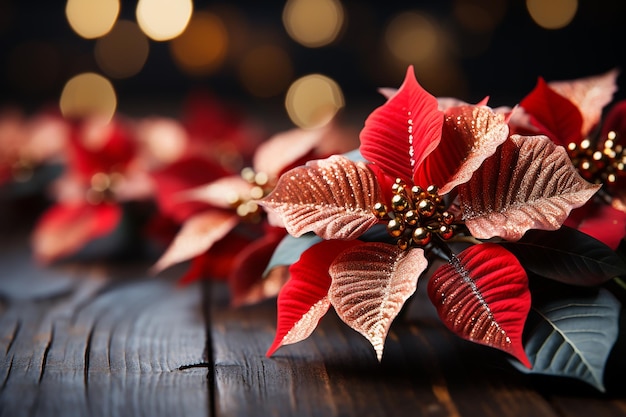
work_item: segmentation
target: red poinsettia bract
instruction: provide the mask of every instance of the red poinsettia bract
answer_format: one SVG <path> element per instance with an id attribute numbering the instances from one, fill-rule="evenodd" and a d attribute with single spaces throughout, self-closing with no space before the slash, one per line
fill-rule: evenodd
<path id="1" fill-rule="evenodd" d="M 191 267 L 181 280 L 186 282 L 203 277 L 227 279 L 231 289 L 232 303 L 236 305 L 255 302 L 275 295 L 282 284 L 271 279 L 259 279 L 274 250 L 286 233 L 284 228 L 269 225 L 260 207 L 253 201 L 268 193 L 282 172 L 290 168 L 301 164 L 310 157 L 319 156 L 319 150 L 327 146 L 331 138 L 340 151 L 345 147 L 342 135 L 337 136 L 337 128 L 331 126 L 314 130 L 295 129 L 275 134 L 257 148 L 253 156 L 252 167 L 244 170 L 241 175 L 230 174 L 206 159 L 196 158 L 180 161 L 155 174 L 159 189 L 159 203 L 163 211 L 176 218 L 182 225 L 171 243 L 153 267 L 155 273 L 181 262 L 191 260 Z"/>
<path id="2" fill-rule="evenodd" d="M 283 174 L 273 192 L 259 202 L 280 217 L 289 233 L 297 237 L 312 231 L 324 240 L 309 248 L 290 268 L 291 279 L 279 293 L 277 334 L 268 356 L 282 346 L 308 337 L 331 304 L 343 321 L 371 341 L 378 358 L 382 358 L 384 342 L 392 322 L 406 301 L 414 292 L 428 264 L 427 253 L 435 247 L 447 254 L 448 264 L 434 272 L 428 287 L 429 295 L 445 325 L 463 338 L 508 352 L 530 367 L 522 345 L 521 334 L 531 304 L 526 273 L 515 257 L 503 247 L 493 243 L 478 244 L 455 254 L 445 242 L 457 234 L 468 233 L 476 239 L 498 238 L 517 240 L 530 228 L 552 230 L 559 228 L 573 207 L 581 206 L 598 188 L 584 181 L 575 171 L 564 150 L 542 136 L 523 138 L 517 135 L 510 137 L 506 118 L 483 105 L 461 105 L 439 110 L 437 100 L 418 85 L 411 66 L 402 85 L 386 102 L 369 116 L 360 135 L 360 152 L 367 162 L 355 162 L 341 155 L 314 161 Z M 391 238 L 384 241 L 359 241 L 369 230 L 385 224 Z M 461 217 L 457 219 L 448 207 L 458 195 Z"/>
<path id="3" fill-rule="evenodd" d="M 623 191 L 626 180 L 626 153 L 624 149 L 626 142 L 626 132 L 624 128 L 625 105 L 619 103 L 612 107 L 601 125 L 601 118 L 604 107 L 610 103 L 617 88 L 616 81 L 618 73 L 615 69 L 604 74 L 572 80 L 547 82 L 540 78 L 535 88 L 522 101 L 511 122 L 511 128 L 519 132 L 532 132 L 548 136 L 555 143 L 568 148 L 568 153 L 579 172 L 588 181 L 604 185 L 603 198 L 597 198 L 589 201 L 585 206 L 575 210 L 565 224 L 575 228 L 603 242 L 615 250 L 626 234 L 626 197 Z"/>
<path id="4" fill-rule="evenodd" d="M 138 162 L 135 143 L 132 131 L 121 119 L 115 119 L 107 123 L 97 118 L 90 118 L 73 123 L 68 145 L 68 158 L 64 174 L 53 185 L 55 203 L 44 212 L 36 224 L 32 234 L 33 253 L 37 260 L 43 263 L 50 263 L 75 254 L 85 247 L 88 243 L 111 234 L 121 222 L 123 213 L 121 203 L 125 201 L 149 199 L 152 192 L 152 183 Z"/>

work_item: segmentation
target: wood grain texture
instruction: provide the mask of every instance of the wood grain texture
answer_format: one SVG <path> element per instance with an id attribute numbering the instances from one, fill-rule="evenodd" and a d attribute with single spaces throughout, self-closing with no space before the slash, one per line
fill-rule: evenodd
<path id="1" fill-rule="evenodd" d="M 331 310 L 311 337 L 302 342 L 280 348 L 271 359 L 264 356 L 274 337 L 276 315 L 275 300 L 239 309 L 230 308 L 226 285 L 219 283 L 177 286 L 173 277 L 147 278 L 145 266 L 66 266 L 42 269 L 31 263 L 25 240 L 0 241 L 0 416 L 299 416 L 315 416 L 542 417 L 623 417 L 626 413 L 626 391 L 621 387 L 626 370 L 626 339 L 619 338 L 607 370 L 607 395 L 577 381 L 521 374 L 511 366 L 505 353 L 458 339 L 441 324 L 422 286 L 392 326 L 380 364 L 369 342 L 343 323 Z"/>
<path id="2" fill-rule="evenodd" d="M 9 249 L 0 256 L 1 269 L 12 273 L 0 276 L 0 384 L 0 415 L 5 416 L 200 416 L 209 416 L 208 359 L 206 355 L 206 327 L 202 306 L 202 289 L 198 284 L 181 289 L 170 279 L 147 278 L 144 268 L 123 268 L 39 269 L 30 262 L 22 262 L 27 251 L 22 248 L 16 252 Z M 22 267 L 4 268 L 17 262 Z"/>
<path id="3" fill-rule="evenodd" d="M 507 363 L 504 354 L 460 340 L 443 327 L 424 295 L 419 292 L 408 317 L 399 320 L 392 326 L 381 364 L 377 361 L 373 349 L 365 339 L 350 329 L 331 313 L 322 319 L 320 325 L 310 338 L 300 343 L 283 347 L 270 358 L 263 356 L 273 339 L 275 308 L 272 302 L 236 310 L 225 308 L 226 298 L 220 291 L 215 291 L 211 317 L 211 334 L 215 364 L 215 407 L 218 416 L 405 416 L 413 415 L 436 416 L 560 416 L 558 412 L 543 395 L 534 390 L 528 377 L 520 374 Z"/>

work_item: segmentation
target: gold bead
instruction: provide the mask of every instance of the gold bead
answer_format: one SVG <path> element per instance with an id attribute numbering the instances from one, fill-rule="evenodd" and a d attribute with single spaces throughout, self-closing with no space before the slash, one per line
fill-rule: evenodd
<path id="1" fill-rule="evenodd" d="M 431 238 L 431 234 L 427 229 L 422 227 L 415 228 L 412 234 L 412 239 L 414 243 L 420 246 L 424 246 L 428 244 L 430 242 Z"/>
<path id="2" fill-rule="evenodd" d="M 391 201 L 394 212 L 395 211 L 403 212 L 404 211 L 408 208 L 408 201 L 404 196 L 400 194 L 397 194 L 393 196 Z"/>
<path id="3" fill-rule="evenodd" d="M 373 209 L 374 213 L 379 219 L 383 219 L 387 214 L 387 209 L 384 203 L 378 202 L 373 206 Z"/>
<path id="4" fill-rule="evenodd" d="M 417 223 L 419 219 L 419 217 L 418 213 L 412 210 L 408 210 L 404 215 L 404 221 L 407 225 L 411 226 L 415 226 Z"/>
<path id="5" fill-rule="evenodd" d="M 397 240 L 397 246 L 402 250 L 407 250 L 409 246 L 409 242 L 405 239 L 401 238 Z"/>
<path id="6" fill-rule="evenodd" d="M 439 188 L 435 185 L 429 185 L 426 190 L 426 191 L 429 195 L 433 196 L 437 195 L 438 189 Z"/>
<path id="7" fill-rule="evenodd" d="M 454 232 L 453 228 L 446 224 L 440 225 L 438 233 L 444 240 L 448 240 L 449 239 L 453 236 Z"/>
<path id="8" fill-rule="evenodd" d="M 420 215 L 424 217 L 430 217 L 435 213 L 436 209 L 436 205 L 431 201 L 427 199 L 424 199 L 420 200 L 417 206 L 417 210 Z"/>
<path id="9" fill-rule="evenodd" d="M 388 222 L 387 227 L 388 233 L 393 237 L 397 237 L 401 236 L 405 229 L 405 227 L 403 223 L 397 219 L 392 219 Z"/>
<path id="10" fill-rule="evenodd" d="M 412 194 L 417 197 L 418 196 L 425 191 L 419 186 L 416 185 L 411 188 L 411 190 Z"/>
<path id="11" fill-rule="evenodd" d="M 453 214 L 446 211 L 445 210 L 442 214 L 442 222 L 448 225 L 452 224 L 454 221 L 454 216 Z"/>

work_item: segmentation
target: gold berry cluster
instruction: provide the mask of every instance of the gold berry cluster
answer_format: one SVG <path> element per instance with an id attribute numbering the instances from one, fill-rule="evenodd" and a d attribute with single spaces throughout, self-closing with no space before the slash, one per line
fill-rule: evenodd
<path id="1" fill-rule="evenodd" d="M 446 241 L 454 235 L 454 229 L 452 224 L 454 220 L 454 215 L 446 211 L 441 197 L 438 193 L 438 189 L 435 185 L 431 185 L 425 190 L 418 186 L 408 188 L 406 183 L 397 177 L 392 187 L 393 196 L 391 200 L 391 211 L 389 211 L 385 204 L 379 202 L 374 205 L 374 212 L 379 219 L 387 221 L 387 231 L 392 237 L 397 238 L 397 246 L 403 250 L 413 247 L 423 247 L 429 244 L 435 235 Z"/>
<path id="2" fill-rule="evenodd" d="M 570 158 L 580 173 L 583 178 L 590 182 L 601 184 L 611 184 L 617 181 L 618 176 L 626 174 L 626 149 L 622 146 L 616 143 L 616 133 L 611 130 L 607 135 L 601 148 L 596 149 L 592 149 L 591 141 L 587 139 L 583 140 L 580 144 L 570 143 L 567 148 Z"/>
<path id="3" fill-rule="evenodd" d="M 100 172 L 95 173 L 90 179 L 89 187 L 86 192 L 85 197 L 90 204 L 97 205 L 104 202 L 110 202 L 115 200 L 115 193 L 117 186 L 124 180 L 124 176 L 120 173 L 115 171 L 110 173 Z"/>
<path id="4" fill-rule="evenodd" d="M 264 197 L 270 193 L 274 185 L 267 174 L 255 171 L 248 166 L 241 171 L 241 177 L 253 186 L 247 195 L 235 195 L 231 202 L 231 205 L 242 220 L 254 223 L 258 223 L 262 218 L 263 211 L 255 201 Z"/>

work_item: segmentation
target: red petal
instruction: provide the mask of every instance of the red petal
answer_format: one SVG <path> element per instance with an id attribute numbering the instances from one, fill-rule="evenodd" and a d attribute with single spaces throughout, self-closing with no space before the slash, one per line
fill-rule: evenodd
<path id="1" fill-rule="evenodd" d="M 383 105 L 375 110 L 367 119 L 360 135 L 361 142 L 360 151 L 365 159 L 379 165 L 386 173 L 394 178 L 398 177 L 408 182 L 412 180 L 415 171 L 426 157 L 436 148 L 441 138 L 441 131 L 443 123 L 443 113 L 438 110 L 437 100 L 420 86 L 415 78 L 413 67 L 409 66 L 404 82 L 397 92 Z"/>
<path id="2" fill-rule="evenodd" d="M 520 106 L 531 116 L 533 123 L 540 131 L 539 133 L 544 134 L 558 145 L 566 146 L 571 142 L 579 143 L 582 138 L 581 131 L 583 123 L 583 119 L 579 109 L 569 100 L 550 88 L 546 82 L 540 77 L 538 83 L 531 93 L 521 101 Z"/>
<path id="3" fill-rule="evenodd" d="M 135 143 L 131 135 L 130 129 L 119 121 L 115 119 L 108 123 L 95 119 L 87 119 L 72 129 L 70 144 L 72 153 L 71 168 L 77 171 L 87 182 L 95 174 L 100 172 L 109 173 L 114 171 L 121 172 L 135 155 Z"/>
<path id="4" fill-rule="evenodd" d="M 177 194 L 183 191 L 209 183 L 227 175 L 227 172 L 222 168 L 203 158 L 197 157 L 189 157 L 178 161 L 161 170 L 153 173 L 153 177 L 156 183 L 157 201 L 161 212 L 166 215 L 173 218 L 181 223 L 195 213 L 207 209 L 207 204 L 203 202 L 181 200 L 173 197 Z"/>
<path id="5" fill-rule="evenodd" d="M 213 245 L 208 251 L 191 259 L 191 264 L 187 272 L 179 279 L 179 284 L 184 285 L 200 279 L 221 280 L 226 280 L 231 272 L 237 256 L 241 248 L 251 243 L 251 236 L 245 236 L 232 232 L 223 239 L 217 245 Z"/>
<path id="6" fill-rule="evenodd" d="M 119 206 L 111 204 L 92 205 L 87 203 L 77 204 L 57 204 L 46 211 L 35 226 L 32 238 L 33 251 L 35 256 L 40 262 L 49 263 L 77 252 L 87 243 L 97 238 L 104 236 L 113 231 L 119 223 L 122 213 Z"/>
<path id="7" fill-rule="evenodd" d="M 246 246 L 239 254 L 235 260 L 235 264 L 228 280 L 232 298 L 232 304 L 236 306 L 258 302 L 268 298 L 276 296 L 282 286 L 282 283 L 276 283 L 263 277 L 263 273 L 276 248 L 286 234 L 285 228 L 272 228 L 259 239 Z"/>
<path id="8" fill-rule="evenodd" d="M 514 356 L 529 368 L 531 365 L 525 353 L 522 343 L 522 334 L 526 318 L 530 309 L 531 300 L 526 273 L 515 256 L 497 244 L 486 243 L 472 246 L 453 258 L 450 262 L 437 270 L 429 282 L 428 287 L 429 296 L 436 308 L 441 319 L 448 328 L 462 338 L 502 350 Z"/>
<path id="9" fill-rule="evenodd" d="M 356 240 L 348 241 L 328 240 L 315 245 L 303 252 L 299 261 L 293 264 L 290 268 L 291 279 L 284 285 L 278 296 L 278 319 L 276 337 L 266 356 L 270 356 L 280 347 L 285 344 L 295 343 L 304 339 L 312 333 L 320 319 L 326 312 L 330 305 L 327 295 L 331 280 L 328 270 L 337 254 L 350 247 L 364 243 Z"/>
<path id="10" fill-rule="evenodd" d="M 611 107 L 606 117 L 602 126 L 602 132 L 601 139 L 604 139 L 610 131 L 614 131 L 617 135 L 615 143 L 626 147 L 626 100 L 622 100 Z"/>
<path id="11" fill-rule="evenodd" d="M 611 206 L 603 204 L 594 204 L 591 208 L 585 215 L 578 226 L 578 230 L 587 234 L 599 240 L 604 243 L 612 249 L 616 250 L 622 240 L 626 235 L 626 212 L 621 211 L 616 209 Z M 576 216 L 575 210 L 572 215 Z"/>

